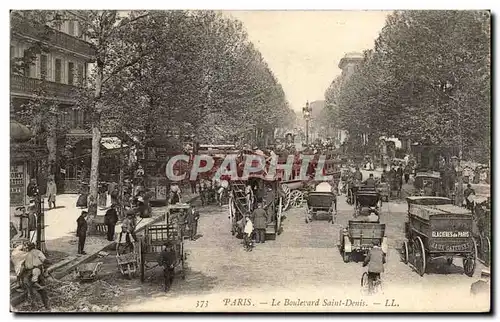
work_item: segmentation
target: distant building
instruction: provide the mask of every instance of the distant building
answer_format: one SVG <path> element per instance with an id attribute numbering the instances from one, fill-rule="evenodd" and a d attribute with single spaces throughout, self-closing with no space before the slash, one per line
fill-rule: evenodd
<path id="1" fill-rule="evenodd" d="M 362 53 L 350 52 L 345 55 L 339 62 L 338 67 L 342 70 L 342 74 L 334 82 L 343 82 L 353 74 L 355 70 L 357 65 L 362 62 L 364 58 Z M 339 147 L 344 143 L 345 143 L 348 138 L 348 134 L 346 130 L 337 129 L 334 134 L 334 140 L 337 147 Z"/>
<path id="2" fill-rule="evenodd" d="M 342 75 L 341 77 L 345 79 L 346 78 L 350 77 L 354 72 L 357 65 L 362 62 L 364 58 L 362 53 L 350 52 L 352 53 L 347 53 L 340 61 L 338 66 L 342 71 Z"/>

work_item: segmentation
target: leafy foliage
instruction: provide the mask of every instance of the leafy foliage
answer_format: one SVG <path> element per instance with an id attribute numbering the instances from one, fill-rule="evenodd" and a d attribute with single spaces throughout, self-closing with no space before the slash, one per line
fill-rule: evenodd
<path id="1" fill-rule="evenodd" d="M 364 60 L 349 78 L 336 80 L 335 92 L 332 86 L 325 94 L 328 105 L 335 107 L 339 127 L 348 130 L 349 134 L 355 136 L 363 134 L 373 137 L 384 135 L 420 141 L 427 137 L 433 144 L 463 147 L 464 157 L 485 159 L 489 157 L 490 135 L 490 13 L 481 11 L 396 11 L 387 18 L 386 24 L 375 43 L 374 49 L 366 52 Z"/>

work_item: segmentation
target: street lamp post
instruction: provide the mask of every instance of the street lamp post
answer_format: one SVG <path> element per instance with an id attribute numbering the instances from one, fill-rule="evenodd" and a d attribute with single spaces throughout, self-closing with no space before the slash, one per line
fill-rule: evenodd
<path id="1" fill-rule="evenodd" d="M 307 100 L 305 107 L 303 107 L 303 116 L 306 122 L 306 146 L 310 145 L 309 144 L 309 123 L 311 115 L 311 108 L 308 101 Z"/>

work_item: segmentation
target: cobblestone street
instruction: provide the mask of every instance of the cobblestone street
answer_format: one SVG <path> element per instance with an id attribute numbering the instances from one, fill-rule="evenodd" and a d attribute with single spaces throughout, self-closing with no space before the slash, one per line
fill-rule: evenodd
<path id="1" fill-rule="evenodd" d="M 275 240 L 270 240 L 263 244 L 258 244 L 252 252 L 246 252 L 241 245 L 241 241 L 231 236 L 226 208 L 211 206 L 201 208 L 199 231 L 202 237 L 195 241 L 186 241 L 188 270 L 186 280 L 176 279 L 169 293 L 163 293 L 161 268 L 147 271 L 145 284 L 141 284 L 139 279 L 128 280 L 118 273 L 114 254 L 95 260 L 104 262 L 101 279 L 120 288 L 122 292 L 109 302 L 114 305 L 118 305 L 121 310 L 132 311 L 141 310 L 173 311 L 184 309 L 192 303 L 192 310 L 208 311 L 227 310 L 258 310 L 263 308 L 274 310 L 306 310 L 315 308 L 287 306 L 270 307 L 272 298 L 297 300 L 297 296 L 301 294 L 301 300 L 339 298 L 361 300 L 360 279 L 365 269 L 360 262 L 344 263 L 337 247 L 341 226 L 345 226 L 352 215 L 352 207 L 347 204 L 344 197 L 340 195 L 337 222 L 333 225 L 325 219 L 306 224 L 304 220 L 304 207 L 288 211 L 283 233 Z M 421 308 L 422 301 L 428 302 L 430 311 L 438 309 L 450 291 L 465 300 L 446 304 L 450 310 L 466 310 L 475 307 L 469 296 L 470 284 L 477 280 L 483 266 L 478 263 L 475 276 L 470 278 L 463 274 L 461 260 L 457 258 L 452 266 L 446 267 L 443 261 L 436 260 L 429 268 L 429 273 L 421 277 L 400 259 L 399 248 L 404 236 L 403 232 L 407 206 L 401 201 L 391 201 L 383 206 L 382 223 L 386 223 L 389 246 L 388 262 L 383 275 L 384 294 L 376 303 L 395 300 L 399 307 L 390 309 L 411 310 Z M 222 300 L 248 298 L 252 300 L 252 306 L 230 306 Z M 322 306 L 318 310 L 333 311 L 357 310 L 355 306 Z M 383 311 L 386 306 L 368 304 L 367 310 Z M 208 301 L 208 307 L 196 307 L 198 301 Z M 419 297 L 419 305 L 415 305 L 415 297 Z"/>

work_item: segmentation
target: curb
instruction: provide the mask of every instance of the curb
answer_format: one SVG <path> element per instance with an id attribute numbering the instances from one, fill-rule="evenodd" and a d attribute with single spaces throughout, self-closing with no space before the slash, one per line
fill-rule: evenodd
<path id="1" fill-rule="evenodd" d="M 67 258 L 51 266 L 46 270 L 49 272 L 54 272 L 52 276 L 57 279 L 60 279 L 72 272 L 78 266 L 92 261 L 98 257 L 99 252 L 112 249 L 116 246 L 116 241 L 112 241 L 114 242 L 110 242 L 102 248 L 95 252 L 85 257 L 76 257 L 76 259 L 80 258 L 82 260 L 78 260 L 73 263 L 69 261 L 63 265 L 60 263 L 67 261 Z M 11 305 L 14 306 L 18 305 L 25 300 L 25 293 L 21 293 L 17 296 L 12 297 L 12 291 L 16 290 L 11 288 Z M 156 223 L 162 220 L 162 216 L 159 215 L 157 218 L 155 218 L 149 223 L 136 230 L 136 233 L 143 231 L 145 227 Z M 191 203 L 198 199 L 200 195 L 197 195 L 185 202 L 187 203 Z M 60 272 L 56 272 L 57 269 L 62 267 L 64 269 Z"/>

